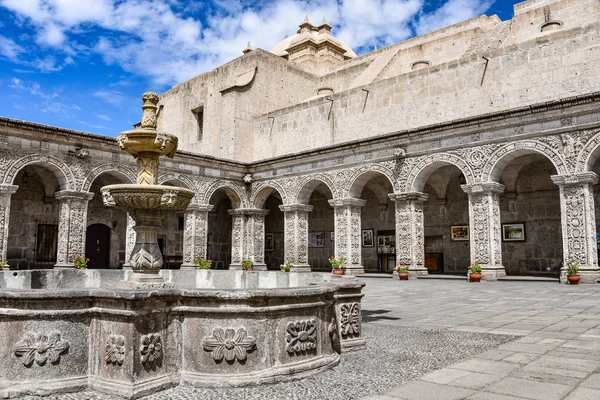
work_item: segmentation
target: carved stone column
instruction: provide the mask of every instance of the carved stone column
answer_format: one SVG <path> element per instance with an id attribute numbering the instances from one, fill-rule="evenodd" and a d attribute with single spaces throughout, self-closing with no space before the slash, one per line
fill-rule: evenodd
<path id="1" fill-rule="evenodd" d="M 427 194 L 419 192 L 407 192 L 403 193 L 395 193 L 389 194 L 389 198 L 395 202 L 396 262 L 397 265 L 404 264 L 409 266 L 409 279 L 415 279 L 419 276 L 428 276 L 428 271 L 424 263 L 424 227 L 423 204 L 428 198 Z"/>
<path id="2" fill-rule="evenodd" d="M 237 209 L 227 210 L 233 219 L 232 242 L 232 262 L 229 269 L 241 269 L 241 263 L 242 259 L 248 259 L 254 262 L 254 269 L 259 270 L 266 270 L 266 265 L 264 262 L 264 218 L 268 211 L 263 209 L 246 209 L 241 208 Z"/>
<path id="3" fill-rule="evenodd" d="M 501 224 L 499 202 L 499 194 L 504 192 L 505 186 L 495 182 L 487 182 L 469 185 L 461 185 L 461 188 L 468 194 L 469 200 L 469 228 L 471 263 L 476 261 L 482 266 L 482 280 L 495 281 L 498 277 L 502 277 L 506 276 L 505 270 L 502 264 L 501 231 Z"/>
<path id="4" fill-rule="evenodd" d="M 65 268 L 75 268 L 71 260 L 77 254 L 84 255 L 85 248 L 87 221 L 87 213 L 88 203 L 94 194 L 87 192 L 65 191 L 60 191 L 55 193 L 55 198 L 58 199 L 60 212 L 59 217 L 58 238 L 57 261 L 54 267 Z"/>
<path id="5" fill-rule="evenodd" d="M 553 182 L 560 187 L 561 218 L 563 245 L 563 265 L 560 278 L 562 283 L 567 283 L 567 262 L 571 258 L 580 264 L 581 283 L 596 283 L 600 272 L 598 266 L 596 240 L 595 208 L 593 194 L 593 185 L 599 182 L 598 176 L 592 172 L 569 175 L 555 175 L 551 177 Z"/>
<path id="6" fill-rule="evenodd" d="M 133 250 L 135 246 L 136 240 L 136 234 L 134 229 L 135 225 L 135 220 L 131 217 L 130 213 L 127 213 L 126 239 L 124 268 L 131 269 L 131 262 L 130 262 Z"/>
<path id="7" fill-rule="evenodd" d="M 11 196 L 18 190 L 18 186 L 14 185 L 0 185 L 0 260 L 7 260 L 7 252 L 9 228 Z M 8 268 L 8 264 L 7 266 L 4 268 Z"/>
<path id="8" fill-rule="evenodd" d="M 362 265 L 361 246 L 361 208 L 366 204 L 366 200 L 350 198 L 336 200 L 329 200 L 329 204 L 334 207 L 335 254 L 335 258 L 342 257 L 346 258 L 347 262 L 345 274 L 354 275 L 365 273 Z"/>
<path id="9" fill-rule="evenodd" d="M 196 267 L 194 260 L 196 257 L 207 258 L 207 242 L 208 220 L 208 214 L 214 206 L 209 204 L 204 204 L 190 203 L 184 217 L 185 219 L 183 245 L 183 262 L 181 269 L 193 269 Z"/>
<path id="10" fill-rule="evenodd" d="M 308 213 L 313 210 L 313 206 L 301 204 L 285 204 L 279 206 L 280 210 L 284 212 L 284 262 L 294 259 L 293 264 L 292 272 L 310 272 L 311 268 L 308 262 Z"/>

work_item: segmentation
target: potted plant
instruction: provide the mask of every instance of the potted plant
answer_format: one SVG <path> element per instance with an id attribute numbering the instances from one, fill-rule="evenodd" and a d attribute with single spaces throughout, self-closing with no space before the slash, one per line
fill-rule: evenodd
<path id="1" fill-rule="evenodd" d="M 205 258 L 198 257 L 194 259 L 194 263 L 196 264 L 196 268 L 199 269 L 210 269 L 212 266 L 212 260 L 208 260 Z"/>
<path id="2" fill-rule="evenodd" d="M 279 265 L 282 272 L 290 272 L 291 268 L 292 269 L 294 261 L 296 261 L 293 259 L 289 259 L 286 264 Z"/>
<path id="3" fill-rule="evenodd" d="M 253 271 L 253 262 L 250 260 L 242 259 L 241 265 L 242 269 L 242 270 L 249 271 Z"/>
<path id="4" fill-rule="evenodd" d="M 579 264 L 575 259 L 571 257 L 567 262 L 567 275 L 568 282 L 572 285 L 576 285 L 578 284 L 580 280 L 579 269 Z"/>
<path id="5" fill-rule="evenodd" d="M 84 269 L 86 268 L 89 261 L 89 258 L 87 258 L 79 254 L 77 254 L 73 257 L 72 261 L 76 269 Z"/>
<path id="6" fill-rule="evenodd" d="M 0 261 L 0 271 L 6 268 L 8 269 L 9 265 L 8 264 L 8 260 L 2 260 L 4 261 Z"/>
<path id="7" fill-rule="evenodd" d="M 401 264 L 394 267 L 394 271 L 396 271 L 400 280 L 408 280 L 409 274 L 409 269 L 407 264 Z"/>
<path id="8" fill-rule="evenodd" d="M 337 275 L 341 275 L 344 274 L 344 271 L 347 260 L 343 257 L 337 258 L 331 256 L 329 260 L 330 263 L 332 267 L 332 273 Z"/>
<path id="9" fill-rule="evenodd" d="M 479 261 L 475 261 L 472 265 L 469 266 L 469 273 L 470 281 L 473 282 L 480 282 L 482 275 L 482 268 L 478 262 Z"/>

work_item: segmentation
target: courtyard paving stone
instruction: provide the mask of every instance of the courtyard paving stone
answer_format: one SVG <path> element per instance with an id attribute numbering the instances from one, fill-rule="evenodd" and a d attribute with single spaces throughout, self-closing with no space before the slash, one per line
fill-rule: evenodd
<path id="1" fill-rule="evenodd" d="M 362 278 L 367 284 L 362 306 L 365 335 L 369 344 L 366 350 L 345 354 L 339 367 L 304 380 L 249 388 L 225 389 L 192 388 L 184 386 L 146 398 L 151 400 L 208 399 L 257 399 L 266 400 L 303 399 L 433 400 L 458 399 L 481 400 L 516 400 L 520 399 L 571 400 L 600 399 L 600 287 L 593 285 L 571 286 L 548 282 L 534 282 L 508 281 L 474 284 L 459 280 L 426 280 L 402 281 L 378 278 Z M 88 392 L 53 397 L 58 400 L 109 399 L 103 395 Z M 501 336 L 493 332 L 526 332 L 519 336 Z M 509 329 L 510 325 L 533 329 Z M 481 327 L 489 327 L 491 331 L 481 332 Z"/>

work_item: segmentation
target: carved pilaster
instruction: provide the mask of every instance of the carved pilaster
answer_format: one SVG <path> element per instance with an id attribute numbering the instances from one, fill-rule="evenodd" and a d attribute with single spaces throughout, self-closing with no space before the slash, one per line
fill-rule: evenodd
<path id="1" fill-rule="evenodd" d="M 124 267 L 131 268 L 131 262 L 130 262 L 133 249 L 134 249 L 136 240 L 136 233 L 134 229 L 135 225 L 135 221 L 128 212 L 127 214 L 126 240 L 125 253 L 125 260 Z"/>
<path id="2" fill-rule="evenodd" d="M 284 212 L 284 240 L 285 244 L 284 251 L 284 261 L 294 260 L 293 267 L 291 271 L 296 272 L 310 272 L 311 268 L 308 262 L 308 213 L 313 210 L 313 206 L 301 204 L 285 204 L 279 206 L 280 210 Z"/>
<path id="3" fill-rule="evenodd" d="M 59 218 L 58 239 L 57 262 L 54 267 L 73 268 L 72 258 L 77 254 L 84 255 L 87 223 L 87 213 L 88 203 L 94 194 L 88 192 L 60 191 L 55 193 L 55 197 L 58 201 L 60 211 Z"/>
<path id="4" fill-rule="evenodd" d="M 409 279 L 416 279 L 417 276 L 428 276 L 428 271 L 424 264 L 424 227 L 423 204 L 428 198 L 427 194 L 419 192 L 406 192 L 402 193 L 395 193 L 389 194 L 389 198 L 395 202 L 396 252 L 396 265 L 405 264 L 409 266 Z"/>
<path id="5" fill-rule="evenodd" d="M 500 220 L 500 201 L 499 194 L 504 192 L 504 185 L 494 182 L 487 182 L 470 185 L 461 185 L 461 187 L 469 196 L 469 236 L 471 252 L 471 262 L 477 261 L 481 265 L 482 271 L 481 279 L 489 281 L 494 281 L 499 278 L 507 275 L 502 264 L 502 236 Z"/>
<path id="6" fill-rule="evenodd" d="M 595 210 L 593 194 L 593 185 L 598 183 L 599 177 L 592 172 L 570 175 L 555 175 L 551 177 L 553 182 L 559 186 L 560 190 L 561 218 L 563 245 L 563 265 L 560 278 L 562 283 L 566 283 L 567 271 L 565 267 L 570 257 L 580 264 L 581 283 L 596 283 L 600 273 L 597 256 Z"/>
<path id="7" fill-rule="evenodd" d="M 18 186 L 14 185 L 0 185 L 0 260 L 7 260 L 7 252 L 9 228 L 11 196 L 18 190 Z"/>
<path id="8" fill-rule="evenodd" d="M 361 208 L 366 204 L 366 200 L 350 198 L 336 200 L 329 200 L 329 204 L 334 207 L 335 253 L 336 258 L 342 257 L 346 258 L 347 262 L 345 274 L 353 275 L 365 273 L 362 265 L 361 244 Z"/>
<path id="9" fill-rule="evenodd" d="M 193 203 L 189 205 L 184 217 L 185 221 L 184 229 L 183 248 L 183 260 L 182 269 L 189 268 L 195 268 L 194 259 L 197 257 L 206 258 L 207 254 L 207 241 L 208 219 L 208 213 L 213 209 L 213 205 Z"/>
<path id="10" fill-rule="evenodd" d="M 237 209 L 227 210 L 233 219 L 232 244 L 232 262 L 229 269 L 241 269 L 241 263 L 242 259 L 248 259 L 254 262 L 254 269 L 259 270 L 266 270 L 266 265 L 264 262 L 264 218 L 268 211 L 263 209 L 246 209 L 241 208 Z"/>

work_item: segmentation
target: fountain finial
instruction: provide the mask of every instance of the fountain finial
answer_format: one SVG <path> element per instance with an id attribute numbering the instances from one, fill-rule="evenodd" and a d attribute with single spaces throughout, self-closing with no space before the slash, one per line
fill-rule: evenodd
<path id="1" fill-rule="evenodd" d="M 154 92 L 148 91 L 142 95 L 143 105 L 142 104 L 143 114 L 141 124 L 142 129 L 156 129 L 157 125 L 156 112 L 159 99 L 158 95 Z"/>

